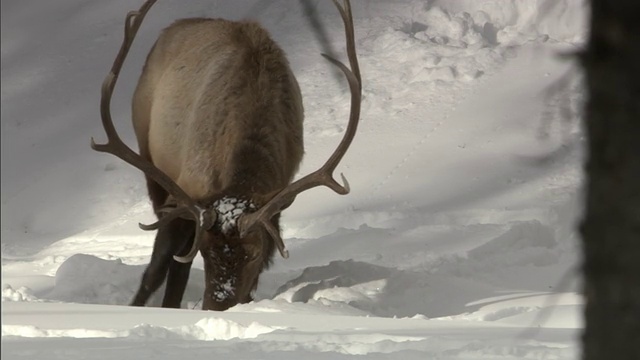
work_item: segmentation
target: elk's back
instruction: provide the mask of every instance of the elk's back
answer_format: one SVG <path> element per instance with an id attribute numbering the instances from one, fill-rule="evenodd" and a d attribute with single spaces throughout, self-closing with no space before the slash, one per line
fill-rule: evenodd
<path id="1" fill-rule="evenodd" d="M 284 186 L 292 180 L 303 155 L 302 127 L 303 111 L 300 89 L 283 52 L 270 38 L 266 31 L 254 22 L 234 22 L 218 19 L 186 19 L 177 21 L 163 31 L 149 54 L 133 98 L 132 111 L 134 126 L 141 153 L 172 178 L 193 198 L 203 198 L 227 190 L 242 194 L 266 194 Z"/>

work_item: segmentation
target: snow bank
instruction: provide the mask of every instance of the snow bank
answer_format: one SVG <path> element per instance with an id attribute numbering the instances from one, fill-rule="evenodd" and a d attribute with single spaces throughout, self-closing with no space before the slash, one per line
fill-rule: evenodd
<path id="1" fill-rule="evenodd" d="M 284 327 L 271 327 L 262 325 L 257 322 L 253 322 L 246 326 L 237 323 L 232 321 L 211 317 L 200 320 L 195 325 L 181 329 L 182 333 L 199 340 L 227 340 L 235 338 L 239 338 L 246 339 L 255 338 L 263 334 L 269 333 L 279 329 L 284 329 Z"/>
<path id="2" fill-rule="evenodd" d="M 8 336 L 32 338 L 58 338 L 62 337 L 79 338 L 115 338 L 170 339 L 197 340 L 205 341 L 238 339 L 252 339 L 264 334 L 280 329 L 284 327 L 270 327 L 253 322 L 246 326 L 230 320 L 210 317 L 203 319 L 192 325 L 176 327 L 167 327 L 142 324 L 128 330 L 109 331 L 88 329 L 43 329 L 33 326 L 11 325 L 2 325 L 2 337 Z"/>
<path id="3" fill-rule="evenodd" d="M 496 41 L 503 44 L 518 43 L 535 40 L 577 43 L 584 41 L 586 29 L 587 2 L 582 0 L 566 0 L 562 1 L 554 0 L 437 0 L 424 7 L 433 9 L 440 8 L 446 11 L 455 13 L 458 17 L 462 16 L 473 21 L 466 27 L 478 27 L 487 35 L 495 37 Z"/>
<path id="4" fill-rule="evenodd" d="M 33 293 L 31 289 L 24 286 L 22 286 L 17 289 L 13 289 L 10 284 L 4 284 L 2 291 L 2 302 L 9 301 L 36 301 L 37 299 Z"/>

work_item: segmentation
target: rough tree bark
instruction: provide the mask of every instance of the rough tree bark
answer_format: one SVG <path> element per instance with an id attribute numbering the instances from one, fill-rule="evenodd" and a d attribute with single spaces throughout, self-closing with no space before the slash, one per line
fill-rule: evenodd
<path id="1" fill-rule="evenodd" d="M 585 124 L 588 140 L 588 156 L 586 164 L 586 190 L 585 212 L 581 227 L 584 256 L 584 294 L 586 299 L 585 316 L 586 324 L 583 336 L 583 360 L 640 360 L 640 0 L 591 0 L 590 38 L 582 59 L 586 75 L 588 95 L 585 114 Z"/>

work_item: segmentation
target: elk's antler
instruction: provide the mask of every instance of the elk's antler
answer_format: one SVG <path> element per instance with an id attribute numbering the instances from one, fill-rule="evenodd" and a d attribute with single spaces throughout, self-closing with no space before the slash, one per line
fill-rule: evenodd
<path id="1" fill-rule="evenodd" d="M 344 0 L 344 6 L 340 5 L 337 0 L 333 0 L 341 15 L 344 24 L 346 36 L 346 47 L 351 69 L 346 66 L 341 62 L 325 54 L 322 54 L 325 58 L 338 67 L 345 75 L 348 82 L 351 94 L 351 107 L 348 126 L 343 139 L 325 164 L 319 169 L 294 182 L 275 195 L 269 202 L 253 213 L 244 214 L 239 220 L 239 234 L 243 237 L 258 224 L 264 227 L 275 240 L 279 251 L 284 258 L 288 258 L 288 252 L 279 233 L 271 224 L 270 219 L 290 205 L 298 194 L 312 188 L 323 185 L 342 195 L 349 193 L 349 185 L 345 177 L 341 174 L 344 186 L 333 179 L 333 172 L 348 149 L 355 135 L 360 116 L 361 94 L 361 79 L 355 45 L 353 19 L 349 0 Z"/>
<path id="2" fill-rule="evenodd" d="M 102 90 L 100 108 L 102 123 L 108 138 L 108 142 L 104 144 L 97 144 L 92 137 L 90 146 L 96 151 L 109 153 L 116 156 L 139 169 L 155 181 L 174 197 L 177 203 L 176 208 L 163 208 L 158 211 L 162 213 L 167 213 L 160 221 L 150 225 L 139 224 L 143 230 L 154 230 L 178 217 L 185 217 L 196 221 L 196 233 L 192 249 L 185 257 L 173 256 L 178 261 L 186 263 L 192 261 L 197 253 L 202 230 L 210 228 L 216 221 L 216 212 L 202 207 L 184 192 L 182 188 L 178 185 L 162 171 L 127 146 L 118 135 L 111 117 L 110 106 L 112 94 L 123 64 L 139 28 L 147 13 L 157 0 L 147 0 L 138 11 L 132 11 L 127 14 L 125 23 L 123 43 L 113 63 L 111 71 L 106 77 L 102 85 Z"/>

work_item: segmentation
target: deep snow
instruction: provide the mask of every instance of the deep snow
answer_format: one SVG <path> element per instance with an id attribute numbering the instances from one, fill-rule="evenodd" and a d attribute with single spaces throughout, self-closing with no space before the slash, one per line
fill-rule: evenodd
<path id="1" fill-rule="evenodd" d="M 187 354 L 242 359 L 349 359 L 362 354 L 369 359 L 576 359 L 582 318 L 577 269 L 580 253 L 574 224 L 580 215 L 581 156 L 583 137 L 579 122 L 583 92 L 577 67 L 557 54 L 578 50 L 585 38 L 585 3 L 571 0 L 371 0 L 354 2 L 356 37 L 363 77 L 363 110 L 358 134 L 336 173 L 345 172 L 353 190 L 348 196 L 338 196 L 325 188 L 304 193 L 282 216 L 283 236 L 291 258 L 277 258 L 273 267 L 262 275 L 255 301 L 220 313 L 198 311 L 203 289 L 202 261 L 197 257 L 182 310 L 124 307 L 131 299 L 150 255 L 154 234 L 138 230 L 137 223 L 154 221 L 141 174 L 117 158 L 90 150 L 89 138 L 104 139 L 98 113 L 99 87 L 120 44 L 124 14 L 139 5 L 131 1 L 63 0 L 43 2 L 2 0 L 2 359 L 170 359 Z M 113 102 L 113 115 L 119 131 L 130 145 L 135 143 L 129 120 L 129 100 L 145 56 L 159 30 L 177 18 L 191 16 L 259 19 L 287 52 L 302 89 L 305 108 L 305 157 L 299 176 L 320 167 L 340 139 L 347 121 L 349 101 L 345 82 L 319 54 L 324 50 L 297 1 L 237 2 L 160 0 L 148 15 L 126 63 Z M 344 39 L 338 15 L 330 1 L 315 1 L 334 53 L 344 59 Z"/>

